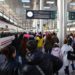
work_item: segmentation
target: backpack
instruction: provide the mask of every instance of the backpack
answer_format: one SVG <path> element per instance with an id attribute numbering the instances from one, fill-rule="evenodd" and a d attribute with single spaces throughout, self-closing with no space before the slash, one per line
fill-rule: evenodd
<path id="1" fill-rule="evenodd" d="M 75 60 L 75 53 L 70 51 L 69 50 L 67 56 L 68 60 Z"/>
<path id="2" fill-rule="evenodd" d="M 75 50 L 75 41 L 73 41 L 72 45 L 74 52 Z"/>

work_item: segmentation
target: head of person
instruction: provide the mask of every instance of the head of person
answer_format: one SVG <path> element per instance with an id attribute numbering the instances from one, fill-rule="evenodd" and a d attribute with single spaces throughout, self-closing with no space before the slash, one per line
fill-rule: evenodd
<path id="1" fill-rule="evenodd" d="M 66 39 L 64 39 L 64 44 L 67 44 L 68 42 L 68 40 Z"/>
<path id="2" fill-rule="evenodd" d="M 49 32 L 46 36 L 47 41 L 48 40 L 52 40 L 52 34 L 50 33 Z"/>
<path id="3" fill-rule="evenodd" d="M 59 47 L 58 43 L 54 43 L 53 47 Z"/>
<path id="4" fill-rule="evenodd" d="M 39 32 L 39 38 L 42 38 L 43 36 L 42 32 Z"/>
<path id="5" fill-rule="evenodd" d="M 8 58 L 11 59 L 11 58 L 15 59 L 16 55 L 16 50 L 14 46 L 9 46 L 8 49 Z"/>
<path id="6" fill-rule="evenodd" d="M 20 34 L 19 36 L 19 40 L 22 40 L 23 38 L 23 34 Z"/>
<path id="7" fill-rule="evenodd" d="M 33 51 L 37 50 L 37 42 L 34 40 L 29 40 L 26 45 L 27 49 L 31 52 L 35 52 Z"/>
<path id="8" fill-rule="evenodd" d="M 7 47 L 2 51 L 3 55 L 4 53 L 8 60 L 9 59 L 13 59 L 11 58 L 15 59 L 16 55 L 16 50 L 14 46 L 9 46 Z"/>
<path id="9" fill-rule="evenodd" d="M 54 31 L 52 34 L 52 35 L 56 36 L 57 35 Z"/>
<path id="10" fill-rule="evenodd" d="M 70 36 L 73 36 L 72 32 L 71 34 L 70 32 Z"/>

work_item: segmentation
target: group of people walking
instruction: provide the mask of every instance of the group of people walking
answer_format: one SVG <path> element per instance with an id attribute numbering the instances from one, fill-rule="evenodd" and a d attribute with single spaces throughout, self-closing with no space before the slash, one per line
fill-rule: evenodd
<path id="1" fill-rule="evenodd" d="M 8 74 L 6 75 L 54 75 L 54 74 L 58 75 L 60 73 L 58 72 L 62 67 L 64 64 L 64 70 L 65 74 L 69 75 L 69 61 L 70 61 L 73 63 L 71 64 L 74 71 L 74 65 L 73 61 L 72 61 L 68 59 L 67 58 L 68 51 L 72 51 L 74 50 L 73 47 L 74 41 L 72 37 L 70 36 L 66 37 L 66 40 L 65 38 L 64 43 L 62 47 L 60 49 L 59 44 L 59 40 L 55 32 L 51 33 L 50 32 L 45 34 L 43 34 L 40 32 L 41 33 L 33 34 L 23 34 L 17 35 L 16 33 L 15 38 L 11 44 L 12 45 L 10 45 L 2 50 L 1 49 L 0 56 L 0 74 L 4 75 Z"/>

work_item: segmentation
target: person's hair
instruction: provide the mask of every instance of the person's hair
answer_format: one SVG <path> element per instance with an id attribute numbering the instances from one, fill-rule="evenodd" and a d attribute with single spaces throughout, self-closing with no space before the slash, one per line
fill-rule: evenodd
<path id="1" fill-rule="evenodd" d="M 52 35 L 50 32 L 48 35 L 47 33 L 46 40 L 47 40 L 52 43 L 53 42 Z"/>
<path id="2" fill-rule="evenodd" d="M 70 36 L 73 36 L 72 32 L 71 34 L 70 32 Z"/>
<path id="3" fill-rule="evenodd" d="M 37 49 L 37 42 L 34 40 L 29 40 L 26 45 L 26 46 L 29 51 L 33 51 Z"/>
<path id="4" fill-rule="evenodd" d="M 15 52 L 16 50 L 14 46 L 10 46 L 8 47 L 9 49 L 9 55 L 8 53 L 10 59 L 11 57 L 12 59 L 12 56 Z"/>
<path id="5" fill-rule="evenodd" d="M 64 39 L 64 44 L 67 44 L 68 42 L 68 40 L 66 39 Z"/>
<path id="6" fill-rule="evenodd" d="M 13 54 L 14 54 L 16 50 L 14 46 L 9 46 L 5 47 L 2 51 L 2 55 L 3 54 L 9 59 L 13 58 Z"/>
<path id="7" fill-rule="evenodd" d="M 56 36 L 56 33 L 54 31 L 53 34 L 54 35 Z"/>

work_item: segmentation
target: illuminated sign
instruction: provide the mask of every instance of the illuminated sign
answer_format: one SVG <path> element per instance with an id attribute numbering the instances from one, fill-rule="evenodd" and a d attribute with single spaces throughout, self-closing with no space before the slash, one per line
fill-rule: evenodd
<path id="1" fill-rule="evenodd" d="M 26 10 L 26 18 L 29 19 L 55 19 L 56 17 L 56 11 L 52 11 L 42 10 Z"/>

